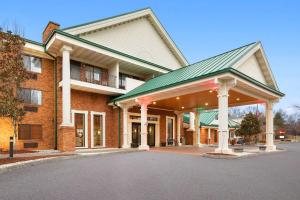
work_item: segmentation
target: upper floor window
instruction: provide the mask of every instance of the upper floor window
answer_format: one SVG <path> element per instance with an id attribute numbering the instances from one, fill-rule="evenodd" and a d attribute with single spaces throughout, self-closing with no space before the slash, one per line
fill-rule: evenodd
<path id="1" fill-rule="evenodd" d="M 37 105 L 41 105 L 42 103 L 42 92 L 38 90 L 31 89 L 19 88 L 18 91 L 18 98 L 22 100 L 26 104 Z"/>
<path id="2" fill-rule="evenodd" d="M 41 73 L 41 59 L 36 57 L 26 55 L 22 55 L 23 59 L 24 67 L 25 67 L 27 71 L 37 73 Z"/>
<path id="3" fill-rule="evenodd" d="M 126 85 L 126 77 L 138 80 L 141 80 L 141 78 L 134 76 L 122 73 L 120 73 L 119 76 L 119 88 L 121 89 L 125 89 Z"/>
<path id="4" fill-rule="evenodd" d="M 81 67 L 81 63 L 77 61 L 71 60 L 70 64 L 71 70 L 70 68 L 71 79 L 80 80 Z"/>

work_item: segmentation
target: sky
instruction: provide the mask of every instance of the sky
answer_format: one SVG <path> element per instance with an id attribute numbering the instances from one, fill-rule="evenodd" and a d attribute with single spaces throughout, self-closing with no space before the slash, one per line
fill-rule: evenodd
<path id="1" fill-rule="evenodd" d="M 41 41 L 42 33 L 49 20 L 59 23 L 62 28 L 120 14 L 147 7 L 150 7 L 155 13 L 172 38 L 190 63 L 193 63 L 203 59 L 246 44 L 257 41 L 261 41 L 267 56 L 268 60 L 281 91 L 286 94 L 275 107 L 277 109 L 281 108 L 289 112 L 293 111 L 292 106 L 296 104 L 300 105 L 300 1 L 284 0 L 202 0 L 154 0 L 150 1 L 142 0 L 115 0 L 99 1 L 86 0 L 82 1 L 76 0 L 69 1 L 53 0 L 49 1 L 27 0 L 25 1 L 5 1 L 1 2 L 0 25 L 14 24 L 15 23 L 24 30 L 25 37 L 37 41 Z"/>

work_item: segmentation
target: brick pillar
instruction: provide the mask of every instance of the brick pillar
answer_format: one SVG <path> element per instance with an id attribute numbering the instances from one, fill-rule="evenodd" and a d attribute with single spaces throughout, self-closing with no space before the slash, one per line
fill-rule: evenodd
<path id="1" fill-rule="evenodd" d="M 58 135 L 58 150 L 66 152 L 73 151 L 75 151 L 75 129 L 74 127 L 66 126 L 62 126 L 59 128 Z"/>

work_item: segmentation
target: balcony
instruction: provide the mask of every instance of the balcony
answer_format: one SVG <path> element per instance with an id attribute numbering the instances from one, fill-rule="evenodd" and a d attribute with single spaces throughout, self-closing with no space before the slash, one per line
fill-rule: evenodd
<path id="1" fill-rule="evenodd" d="M 116 95 L 125 94 L 127 90 L 117 88 L 117 76 L 116 76 L 109 74 L 107 70 L 105 69 L 100 68 L 80 63 L 81 62 L 71 61 L 71 88 L 74 89 L 78 90 L 91 92 L 95 93 L 111 95 Z"/>

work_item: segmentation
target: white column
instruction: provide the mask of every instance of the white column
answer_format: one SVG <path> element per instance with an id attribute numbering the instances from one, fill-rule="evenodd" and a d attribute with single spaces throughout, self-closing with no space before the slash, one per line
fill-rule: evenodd
<path id="1" fill-rule="evenodd" d="M 200 112 L 195 112 L 196 114 L 195 118 L 194 122 L 195 120 L 195 125 L 196 133 L 197 137 L 196 146 L 200 147 L 202 146 L 201 141 L 201 136 L 200 121 Z"/>
<path id="2" fill-rule="evenodd" d="M 108 73 L 109 71 L 109 86 L 117 88 L 119 88 L 119 62 L 117 62 L 113 64 L 110 67 Z"/>
<path id="3" fill-rule="evenodd" d="M 223 82 L 219 82 L 218 86 L 218 119 L 219 125 L 218 129 L 219 133 L 218 148 L 214 150 L 216 151 L 214 152 L 221 153 L 231 153 L 232 151 L 228 146 L 228 139 L 229 135 L 228 126 L 228 92 L 231 87 L 232 87 L 232 83 L 225 81 Z"/>
<path id="4" fill-rule="evenodd" d="M 211 137 L 211 128 L 208 128 L 208 145 L 210 145 Z"/>
<path id="5" fill-rule="evenodd" d="M 181 146 L 182 144 L 180 141 L 181 126 L 183 115 L 183 113 L 179 112 L 175 112 L 175 113 L 177 117 L 177 140 L 178 146 Z"/>
<path id="6" fill-rule="evenodd" d="M 122 148 L 128 148 L 130 147 L 128 141 L 128 107 L 126 106 L 120 106 L 122 107 L 123 115 L 123 143 Z"/>
<path id="7" fill-rule="evenodd" d="M 276 150 L 276 146 L 274 144 L 274 140 L 273 131 L 274 133 L 273 124 L 273 106 L 274 102 L 270 101 L 266 103 L 266 110 L 265 108 L 266 116 L 266 150 L 268 151 L 272 151 Z"/>
<path id="8" fill-rule="evenodd" d="M 189 112 L 189 129 L 187 130 L 191 131 L 195 131 L 195 113 L 193 112 Z"/>
<path id="9" fill-rule="evenodd" d="M 72 50 L 72 48 L 68 46 L 63 46 L 61 50 L 62 54 L 62 113 L 62 126 L 72 126 L 71 119 L 71 97 L 70 78 L 70 53 Z"/>
<path id="10" fill-rule="evenodd" d="M 147 124 L 148 126 L 147 121 L 147 104 L 145 103 L 141 103 L 141 143 L 139 147 L 140 150 L 149 150 L 149 147 L 147 143 Z"/>

